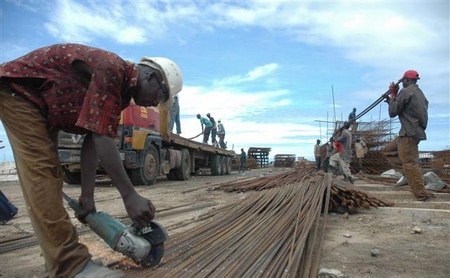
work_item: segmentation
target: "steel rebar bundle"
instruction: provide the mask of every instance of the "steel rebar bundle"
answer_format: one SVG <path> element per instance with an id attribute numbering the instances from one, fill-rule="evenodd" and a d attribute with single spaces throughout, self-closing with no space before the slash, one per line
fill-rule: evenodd
<path id="1" fill-rule="evenodd" d="M 331 179 L 329 175 L 322 176 L 318 175 L 314 176 L 308 175 L 279 181 L 283 186 L 260 191 L 250 192 L 242 202 L 231 204 L 226 207 L 201 216 L 205 219 L 210 219 L 199 226 L 187 232 L 173 236 L 167 244 L 164 261 L 155 269 L 138 277 L 144 277 L 151 273 L 152 277 L 317 277 L 321 244 L 326 221 L 326 209 L 324 214 L 320 213 L 324 204 L 328 204 L 331 184 Z M 300 172 L 294 172 L 295 175 L 300 176 Z M 329 196 L 324 201 L 323 195 Z"/>
<path id="2" fill-rule="evenodd" d="M 331 196 L 329 200 L 329 211 L 335 210 L 353 212 L 358 208 L 362 208 L 366 209 L 372 207 L 376 208 L 382 206 L 392 206 L 393 203 L 383 201 L 375 197 L 370 196 L 365 192 L 350 184 L 342 181 L 335 178 L 336 179 L 332 179 L 331 190 Z M 293 183 L 300 182 L 304 176 L 310 176 L 314 174 L 314 170 L 302 169 L 304 170 L 291 171 L 271 176 L 264 177 L 254 180 L 238 181 L 217 186 L 209 190 L 223 190 L 226 192 L 244 192 L 250 190 L 264 190 L 270 188 L 278 187 Z"/>
<path id="3" fill-rule="evenodd" d="M 243 201 L 230 204 L 197 217 L 195 221 L 203 221 L 200 225 L 186 232 L 174 235 L 166 244 L 165 258 L 157 268 L 142 272 L 133 277 L 212 277 L 298 277 L 302 278 L 317 277 L 322 240 L 328 211 L 338 207 L 350 210 L 357 208 L 365 208 L 392 205 L 376 198 L 368 196 L 365 192 L 343 181 L 332 178 L 331 174 L 320 174 L 309 169 L 301 169 L 255 179 L 250 179 L 216 185 L 208 190 L 223 190 L 227 192 L 248 192 Z"/>

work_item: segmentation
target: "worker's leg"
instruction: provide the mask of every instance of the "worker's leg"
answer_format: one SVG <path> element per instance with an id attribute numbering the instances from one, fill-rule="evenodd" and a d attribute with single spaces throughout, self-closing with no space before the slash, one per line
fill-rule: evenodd
<path id="1" fill-rule="evenodd" d="M 226 149 L 227 148 L 227 144 L 224 139 L 226 134 L 223 134 L 222 143 L 223 141 L 223 147 L 221 148 Z"/>
<path id="2" fill-rule="evenodd" d="M 350 167 L 349 163 L 341 158 L 339 160 L 339 164 L 344 176 L 347 178 L 352 178 L 352 173 L 351 175 Z"/>
<path id="3" fill-rule="evenodd" d="M 172 110 L 170 113 L 170 118 L 169 131 L 172 132 L 173 132 L 174 125 L 176 117 L 176 115 Z"/>
<path id="4" fill-rule="evenodd" d="M 214 129 L 214 127 L 211 131 L 211 135 L 212 143 L 214 144 L 216 141 L 216 137 L 217 129 Z"/>
<path id="5" fill-rule="evenodd" d="M 324 160 L 323 165 L 323 169 L 326 174 L 328 171 L 329 164 L 330 158 L 331 157 L 326 157 Z"/>
<path id="6" fill-rule="evenodd" d="M 361 173 L 362 171 L 362 159 L 364 158 L 360 157 L 356 160 L 358 160 L 358 172 Z"/>
<path id="7" fill-rule="evenodd" d="M 221 148 L 224 148 L 224 135 L 222 134 L 220 134 L 218 135 L 219 139 L 219 144 Z"/>
<path id="8" fill-rule="evenodd" d="M 382 151 L 383 154 L 388 161 L 391 167 L 397 171 L 400 172 L 402 171 L 402 163 L 399 157 L 398 150 L 398 142 L 399 136 L 392 141 L 387 144 Z"/>
<path id="9" fill-rule="evenodd" d="M 334 167 L 332 168 L 338 169 L 339 167 L 339 162 L 340 156 L 339 158 L 339 153 L 336 153 L 332 155 L 329 160 L 329 167 Z"/>
<path id="10" fill-rule="evenodd" d="M 208 143 L 211 130 L 211 128 L 205 128 L 204 131 L 204 136 L 203 143 L 207 144 Z"/>
<path id="11" fill-rule="evenodd" d="M 425 198 L 429 196 L 424 187 L 424 181 L 418 161 L 419 155 L 418 148 L 419 140 L 411 137 L 399 137 L 398 152 L 403 165 L 403 173 L 407 180 L 412 192 L 417 199 Z"/>
<path id="12" fill-rule="evenodd" d="M 180 119 L 180 115 L 178 111 L 175 116 L 175 121 L 177 133 L 178 135 L 181 134 L 181 128 Z"/>
<path id="13" fill-rule="evenodd" d="M 56 146 L 46 127 L 46 119 L 42 116 L 37 108 L 29 102 L 18 96 L 13 96 L 6 90 L 0 88 L 0 117 L 7 132 L 9 140 L 13 150 L 18 175 L 23 195 L 34 231 L 40 245 L 46 264 L 46 269 L 51 277 L 71 277 L 82 270 L 91 257 L 86 247 L 78 242 L 78 236 L 64 207 L 62 197 L 62 171 L 58 159 Z"/>

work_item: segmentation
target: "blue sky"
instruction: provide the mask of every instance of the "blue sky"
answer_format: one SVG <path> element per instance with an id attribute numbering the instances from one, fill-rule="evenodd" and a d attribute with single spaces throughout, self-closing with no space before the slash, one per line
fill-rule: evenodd
<path id="1" fill-rule="evenodd" d="M 331 131 L 325 122 L 345 119 L 354 106 L 359 114 L 385 92 L 390 82 L 399 79 L 405 70 L 414 69 L 420 73 L 419 85 L 429 100 L 429 125 L 427 129 L 428 140 L 421 142 L 419 148 L 423 151 L 441 150 L 450 147 L 450 108 L 449 1 L 179 1 L 48 1 L 34 0 L 24 1 L 2 0 L 0 4 L 1 30 L 0 63 L 14 59 L 42 46 L 64 42 L 82 43 L 115 52 L 125 59 L 136 62 L 143 56 L 160 56 L 172 59 L 180 66 L 184 77 L 184 87 L 180 94 L 182 135 L 188 138 L 197 135 L 201 130 L 195 115 L 209 113 L 217 119 L 221 119 L 227 132 L 226 141 L 236 151 L 250 147 L 272 147 L 271 158 L 276 154 L 294 154 L 312 159 L 315 139 L 327 140 Z M 388 119 L 387 106 L 384 102 L 359 120 L 366 121 Z M 12 160 L 12 153 L 4 129 L 0 126 L 0 138 L 5 146 L 0 152 L 4 159 Z M 394 133 L 400 128 L 394 126 Z"/>

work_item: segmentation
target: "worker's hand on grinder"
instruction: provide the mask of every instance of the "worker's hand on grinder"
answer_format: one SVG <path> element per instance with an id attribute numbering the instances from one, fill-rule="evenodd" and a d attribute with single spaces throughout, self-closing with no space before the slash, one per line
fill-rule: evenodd
<path id="1" fill-rule="evenodd" d="M 77 213 L 75 211 L 75 215 L 78 220 L 84 224 L 87 224 L 86 220 L 85 222 L 85 218 L 89 213 L 93 213 L 96 212 L 95 202 L 93 196 L 85 196 L 81 195 L 79 198 L 79 204 L 83 209 L 81 212 Z"/>
<path id="2" fill-rule="evenodd" d="M 389 93 L 390 98 L 395 99 L 396 99 L 398 91 L 399 91 L 399 86 L 393 82 L 391 82 L 389 86 L 390 95 Z"/>
<path id="3" fill-rule="evenodd" d="M 123 197 L 124 204 L 127 212 L 135 227 L 138 228 L 142 228 L 150 224 L 150 221 L 154 219 L 155 215 L 155 207 L 149 199 L 143 197 L 136 192 L 134 192 Z"/>

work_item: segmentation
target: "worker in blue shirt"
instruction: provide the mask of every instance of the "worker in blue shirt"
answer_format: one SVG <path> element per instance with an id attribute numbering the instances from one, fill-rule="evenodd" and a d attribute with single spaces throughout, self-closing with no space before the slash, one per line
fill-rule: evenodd
<path id="1" fill-rule="evenodd" d="M 203 143 L 206 144 L 208 143 L 209 138 L 211 130 L 213 126 L 211 122 L 208 118 L 204 117 L 203 117 L 199 114 L 197 114 L 197 117 L 200 121 L 203 134 Z"/>

